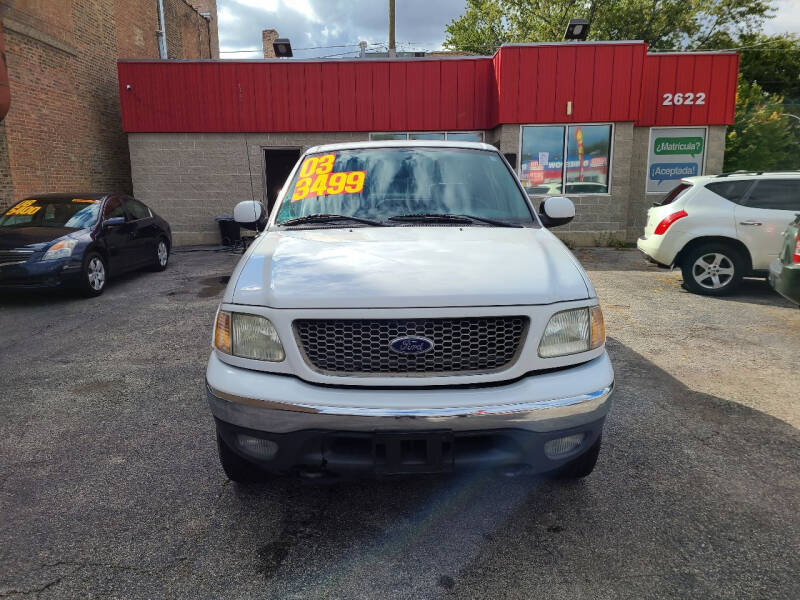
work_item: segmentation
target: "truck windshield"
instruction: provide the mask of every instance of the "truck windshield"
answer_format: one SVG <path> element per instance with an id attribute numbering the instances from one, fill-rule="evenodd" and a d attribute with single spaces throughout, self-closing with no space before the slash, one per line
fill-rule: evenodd
<path id="1" fill-rule="evenodd" d="M 96 223 L 101 205 L 100 201 L 92 199 L 74 198 L 44 198 L 42 199 L 26 199 L 12 206 L 0 218 L 0 227 L 62 227 L 78 229 L 88 227 Z"/>
<path id="2" fill-rule="evenodd" d="M 530 225 L 536 223 L 528 203 L 501 157 L 492 151 L 455 148 L 405 147 L 384 147 L 342 150 L 306 156 L 287 189 L 276 220 L 280 224 L 311 215 L 325 216 L 330 224 L 332 216 L 352 217 L 391 224 L 426 224 L 424 219 L 396 219 L 405 216 L 423 217 L 427 216 L 462 215 L 474 217 L 473 224 L 486 225 L 493 221 L 517 225 Z M 356 222 L 351 220 L 347 223 L 350 227 Z M 293 223 L 307 222 L 307 218 Z"/>

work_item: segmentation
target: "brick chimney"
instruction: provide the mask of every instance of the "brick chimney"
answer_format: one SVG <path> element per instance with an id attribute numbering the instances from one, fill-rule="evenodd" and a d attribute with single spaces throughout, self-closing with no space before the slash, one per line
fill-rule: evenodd
<path id="1" fill-rule="evenodd" d="M 279 36 L 277 30 L 273 29 L 262 30 L 262 36 L 263 54 L 264 58 L 276 58 L 273 47 L 273 43 Z"/>

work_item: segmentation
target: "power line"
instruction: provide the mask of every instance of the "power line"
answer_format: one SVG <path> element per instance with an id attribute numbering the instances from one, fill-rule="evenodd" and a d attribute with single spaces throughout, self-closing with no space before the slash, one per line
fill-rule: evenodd
<path id="1" fill-rule="evenodd" d="M 293 51 L 300 51 L 322 49 L 347 48 L 348 47 L 360 47 L 360 44 L 350 44 L 346 45 L 339 45 L 321 46 L 301 48 L 293 48 Z M 220 54 L 249 53 L 256 52 L 262 52 L 262 49 L 249 49 L 245 50 L 225 51 L 220 51 Z M 368 46 L 372 46 L 383 45 L 377 42 L 368 44 Z M 357 49 L 351 52 L 358 52 Z"/>
<path id="2" fill-rule="evenodd" d="M 343 53 L 332 54 L 321 56 L 315 57 L 313 57 L 318 59 L 335 57 L 350 54 L 356 53 L 356 54 L 360 53 L 360 50 L 353 50 L 355 51 L 341 52 Z"/>

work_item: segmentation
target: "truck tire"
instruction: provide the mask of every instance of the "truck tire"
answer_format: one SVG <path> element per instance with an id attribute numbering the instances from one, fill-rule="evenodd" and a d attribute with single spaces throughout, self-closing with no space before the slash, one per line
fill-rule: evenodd
<path id="1" fill-rule="evenodd" d="M 563 480 L 571 480 L 583 478 L 591 474 L 593 471 L 597 462 L 601 446 L 602 438 L 602 433 L 592 446 L 578 457 L 559 468 L 552 475 L 554 479 Z"/>
<path id="2" fill-rule="evenodd" d="M 744 274 L 746 262 L 739 251 L 730 245 L 718 243 L 711 243 L 698 246 L 689 250 L 681 259 L 681 266 L 684 288 L 695 294 L 715 296 L 721 296 L 732 292 L 738 287 Z"/>
<path id="3" fill-rule="evenodd" d="M 253 464 L 242 457 L 231 449 L 224 440 L 218 431 L 217 433 L 217 444 L 219 459 L 222 467 L 225 473 L 230 480 L 237 483 L 253 483 L 262 482 L 267 479 L 266 473 Z"/>

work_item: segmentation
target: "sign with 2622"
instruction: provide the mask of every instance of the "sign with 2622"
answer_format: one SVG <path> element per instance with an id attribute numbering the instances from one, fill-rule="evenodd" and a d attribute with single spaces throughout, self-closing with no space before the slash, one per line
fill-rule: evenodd
<path id="1" fill-rule="evenodd" d="M 666 106 L 679 105 L 704 105 L 706 100 L 706 92 L 678 92 L 676 93 L 664 93 L 663 96 L 662 105 Z"/>

